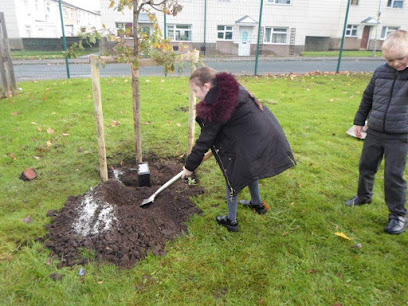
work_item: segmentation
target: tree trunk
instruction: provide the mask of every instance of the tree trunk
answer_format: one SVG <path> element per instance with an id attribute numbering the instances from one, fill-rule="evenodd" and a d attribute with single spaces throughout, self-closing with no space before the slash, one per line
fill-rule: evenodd
<path id="1" fill-rule="evenodd" d="M 134 128 L 135 134 L 136 156 L 136 162 L 141 164 L 142 160 L 142 153 L 141 130 L 141 115 L 140 106 L 141 104 L 140 99 L 139 76 L 139 67 L 137 63 L 132 63 L 131 67 L 132 79 L 132 102 L 133 110 Z M 134 55 L 138 63 L 139 52 L 138 22 L 139 13 L 138 8 L 138 0 L 133 0 L 133 24 L 134 46 Z"/>

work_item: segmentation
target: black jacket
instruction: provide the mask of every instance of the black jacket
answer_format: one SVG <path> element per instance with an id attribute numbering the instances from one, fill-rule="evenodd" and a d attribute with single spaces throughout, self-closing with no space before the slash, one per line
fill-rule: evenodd
<path id="1" fill-rule="evenodd" d="M 191 153 L 187 158 L 185 167 L 193 172 L 201 163 L 205 153 L 211 148 L 231 190 L 231 194 L 235 195 L 253 181 L 274 176 L 288 169 L 296 164 L 290 145 L 279 123 L 270 110 L 264 106 L 262 111 L 255 102 L 251 94 L 242 87 L 238 83 L 232 75 L 225 73 L 217 74 L 217 86 L 211 89 L 203 101 L 197 105 L 197 120 L 201 127 L 201 133 Z"/>
<path id="2" fill-rule="evenodd" d="M 364 93 L 361 103 L 354 120 L 355 125 L 364 126 L 365 121 L 369 116 L 368 123 L 368 128 L 378 132 L 398 134 L 408 133 L 408 68 L 403 71 L 398 71 L 392 67 L 387 63 L 377 68 Z"/>

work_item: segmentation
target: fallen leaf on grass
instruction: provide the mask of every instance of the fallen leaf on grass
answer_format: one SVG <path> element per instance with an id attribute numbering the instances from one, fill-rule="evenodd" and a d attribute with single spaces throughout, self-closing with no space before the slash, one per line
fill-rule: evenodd
<path id="1" fill-rule="evenodd" d="M 39 132 L 42 132 L 44 130 L 40 127 L 37 128 Z"/>
<path id="2" fill-rule="evenodd" d="M 10 153 L 9 155 L 13 160 L 17 160 L 17 159 L 14 153 Z"/>
<path id="3" fill-rule="evenodd" d="M 36 156 L 32 156 L 37 160 L 41 159 L 39 158 L 41 157 Z"/>
<path id="4" fill-rule="evenodd" d="M 98 281 L 98 284 L 103 284 L 103 281 Z"/>
<path id="5" fill-rule="evenodd" d="M 335 235 L 336 235 L 343 238 L 349 240 L 353 240 L 347 236 L 347 235 L 342 232 L 336 232 Z"/>
<path id="6" fill-rule="evenodd" d="M 27 218 L 22 219 L 23 224 L 24 223 L 31 224 L 34 220 L 29 216 L 25 217 Z"/>
<path id="7" fill-rule="evenodd" d="M 12 112 L 11 115 L 15 116 L 19 114 L 19 112 L 17 110 L 16 112 Z"/>
<path id="8" fill-rule="evenodd" d="M 47 141 L 47 146 L 52 146 L 52 143 L 49 141 Z"/>
<path id="9" fill-rule="evenodd" d="M 51 134 L 55 132 L 54 129 L 50 128 L 46 131 L 50 134 Z"/>
<path id="10" fill-rule="evenodd" d="M 179 127 L 181 127 L 181 124 L 179 123 L 175 124 Z"/>
<path id="11" fill-rule="evenodd" d="M 70 134 L 66 133 L 61 134 L 64 136 L 70 136 Z"/>
<path id="12" fill-rule="evenodd" d="M 117 121 L 113 121 L 112 123 L 112 127 L 118 126 L 120 123 Z"/>

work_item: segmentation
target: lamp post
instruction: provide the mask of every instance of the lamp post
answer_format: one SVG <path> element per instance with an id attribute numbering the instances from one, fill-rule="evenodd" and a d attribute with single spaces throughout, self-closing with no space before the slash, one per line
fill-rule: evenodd
<path id="1" fill-rule="evenodd" d="M 347 0 L 347 6 L 345 18 L 343 30 L 342 38 L 339 55 L 337 69 L 336 68 L 336 73 L 339 73 L 340 66 L 341 62 L 343 49 L 345 37 L 347 27 L 347 23 L 348 19 L 349 11 L 351 0 Z"/>
<path id="2" fill-rule="evenodd" d="M 378 27 L 380 22 L 381 10 L 381 0 L 379 0 L 379 5 L 377 15 L 377 21 L 375 35 L 375 39 L 373 51 L 373 57 L 377 56 L 376 55 L 377 45 L 377 39 Z"/>
<path id="3" fill-rule="evenodd" d="M 263 2 L 263 0 L 261 0 L 260 7 L 259 20 L 258 29 L 257 46 L 256 55 L 255 68 L 254 75 L 256 76 L 258 73 L 258 65 L 260 46 L 260 39 L 262 20 Z"/>
<path id="4" fill-rule="evenodd" d="M 68 50 L 66 40 L 65 34 L 65 30 L 63 14 L 63 9 L 61 0 L 59 0 L 59 6 L 61 22 L 62 34 L 64 50 L 66 51 Z M 69 66 L 68 57 L 65 57 L 66 67 L 67 74 L 68 80 L 70 77 L 70 73 Z"/>

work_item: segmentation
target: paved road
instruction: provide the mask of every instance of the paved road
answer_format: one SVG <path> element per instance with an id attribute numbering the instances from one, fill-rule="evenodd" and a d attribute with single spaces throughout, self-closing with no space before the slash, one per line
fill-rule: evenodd
<path id="1" fill-rule="evenodd" d="M 266 74 L 299 73 L 304 73 L 316 71 L 336 71 L 337 65 L 337 58 L 284 58 L 280 59 L 276 58 L 260 58 L 258 65 L 258 74 L 262 75 Z M 32 80 L 49 79 L 63 79 L 67 78 L 65 60 L 48 60 L 40 61 L 34 60 L 32 61 L 14 61 L 13 63 L 17 82 Z M 255 62 L 254 58 L 246 59 L 239 58 L 227 59 L 222 59 L 206 58 L 203 63 L 220 71 L 226 71 L 240 75 L 253 75 L 255 68 Z M 363 72 L 373 72 L 375 68 L 385 61 L 381 58 L 343 58 L 340 67 L 340 71 Z M 78 59 L 70 61 L 70 74 L 72 78 L 89 78 L 91 75 L 91 70 L 87 59 Z M 102 68 L 101 66 L 101 75 L 106 77 L 109 76 L 130 76 L 130 69 L 128 64 L 110 64 Z M 142 67 L 140 76 L 160 75 L 164 75 L 163 67 Z M 176 73 L 176 75 L 188 75 L 190 70 L 189 65 L 186 66 L 183 73 Z"/>

